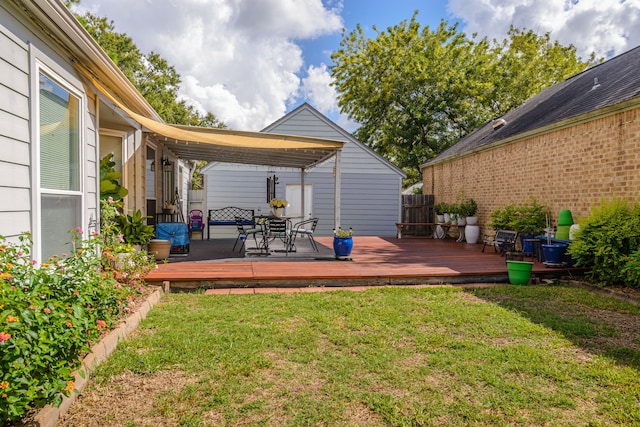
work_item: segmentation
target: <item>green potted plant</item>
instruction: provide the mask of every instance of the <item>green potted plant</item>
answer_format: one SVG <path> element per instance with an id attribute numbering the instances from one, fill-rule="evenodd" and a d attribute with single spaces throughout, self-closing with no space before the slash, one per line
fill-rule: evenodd
<path id="1" fill-rule="evenodd" d="M 128 215 L 120 215 L 119 217 L 121 229 L 125 242 L 135 246 L 143 246 L 148 245 L 151 240 L 154 236 L 154 227 L 146 224 L 146 219 L 151 218 L 147 216 L 143 216 L 141 210 L 137 210 Z"/>
<path id="2" fill-rule="evenodd" d="M 477 204 L 474 199 L 469 199 L 461 203 L 460 208 L 461 215 L 465 217 L 466 225 L 464 232 L 465 239 L 467 243 L 475 244 L 479 240 L 479 236 L 480 230 L 477 224 L 479 218 L 476 216 L 477 210 Z"/>
<path id="3" fill-rule="evenodd" d="M 515 217 L 513 221 L 513 229 L 519 234 L 522 250 L 526 253 L 532 253 L 533 249 L 531 241 L 535 236 L 543 234 L 547 222 L 548 212 L 548 208 L 533 196 L 529 201 L 516 207 Z"/>
<path id="4" fill-rule="evenodd" d="M 542 204 L 534 197 L 533 197 L 526 203 L 516 206 L 515 211 L 515 215 L 512 221 L 512 229 L 519 233 L 522 236 L 533 236 L 542 234 L 546 225 L 548 213 L 548 208 Z"/>
<path id="5" fill-rule="evenodd" d="M 497 231 L 500 230 L 510 230 L 515 231 L 513 227 L 513 223 L 515 219 L 516 215 L 516 207 L 513 203 L 505 206 L 496 208 L 490 215 L 491 220 L 490 224 L 493 229 Z"/>
<path id="6" fill-rule="evenodd" d="M 477 210 L 477 204 L 474 199 L 468 199 L 460 204 L 460 214 L 468 218 L 468 217 L 472 217 L 476 216 Z"/>
<path id="7" fill-rule="evenodd" d="M 448 206 L 447 204 L 443 202 L 439 202 L 434 205 L 434 211 L 436 215 L 437 219 L 437 223 L 444 223 L 444 215 L 446 211 L 447 213 Z"/>

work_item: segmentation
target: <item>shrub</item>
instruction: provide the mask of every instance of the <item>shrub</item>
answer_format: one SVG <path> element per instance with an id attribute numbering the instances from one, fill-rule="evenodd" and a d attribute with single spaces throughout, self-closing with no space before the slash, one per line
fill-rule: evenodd
<path id="1" fill-rule="evenodd" d="M 534 235 L 542 233 L 546 225 L 548 209 L 545 205 L 539 202 L 536 198 L 532 197 L 528 202 L 518 205 L 512 204 L 495 209 L 491 214 L 491 226 L 496 230 L 506 229 L 515 231 L 522 235 Z"/>
<path id="2" fill-rule="evenodd" d="M 534 197 L 533 197 L 526 203 L 516 206 L 515 211 L 515 216 L 512 220 L 511 226 L 513 230 L 524 236 L 528 236 L 541 234 L 546 226 L 548 214 L 548 208 Z"/>
<path id="3" fill-rule="evenodd" d="M 42 407 L 46 404 L 60 405 L 63 394 L 67 396 L 74 391 L 72 372 L 80 366 L 82 356 L 90 350 L 90 344 L 98 340 L 102 331 L 109 328 L 125 307 L 132 292 L 131 287 L 123 286 L 103 271 L 99 249 L 100 237 L 94 234 L 89 241 L 80 241 L 81 230 L 72 231 L 74 253 L 56 256 L 41 264 L 30 258 L 31 239 L 28 234 L 20 236 L 18 244 L 9 243 L 0 235 L 0 425 L 21 419 L 30 409 Z"/>
<path id="4" fill-rule="evenodd" d="M 477 204 L 474 199 L 468 199 L 468 200 L 461 202 L 459 206 L 459 211 L 460 215 L 467 217 L 468 216 L 472 216 L 476 215 L 477 211 Z"/>
<path id="5" fill-rule="evenodd" d="M 568 252 L 576 262 L 577 266 L 590 267 L 589 277 L 596 282 L 605 285 L 623 285 L 635 287 L 639 287 L 640 267 L 640 255 L 638 251 L 640 247 L 640 207 L 637 202 L 620 199 L 614 199 L 610 201 L 602 201 L 600 205 L 594 208 L 590 216 L 579 221 L 580 229 L 569 248 Z"/>
<path id="6" fill-rule="evenodd" d="M 516 215 L 516 209 L 515 205 L 511 204 L 503 207 L 496 208 L 490 215 L 491 219 L 491 226 L 496 230 L 513 230 L 512 225 Z"/>

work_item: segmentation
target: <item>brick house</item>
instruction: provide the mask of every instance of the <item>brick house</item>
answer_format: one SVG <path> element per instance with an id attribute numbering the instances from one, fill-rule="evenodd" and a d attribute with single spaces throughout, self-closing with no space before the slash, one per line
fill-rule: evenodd
<path id="1" fill-rule="evenodd" d="M 435 201 L 454 201 L 459 197 L 476 199 L 481 224 L 490 223 L 490 214 L 494 209 L 508 204 L 526 202 L 532 195 L 549 207 L 555 222 L 560 209 L 571 209 L 574 219 L 589 215 L 592 207 L 604 199 L 619 197 L 637 198 L 640 191 L 640 71 L 640 46 L 591 68 L 543 91 L 516 109 L 474 131 L 430 161 L 421 166 L 423 177 L 423 193 L 435 195 Z"/>

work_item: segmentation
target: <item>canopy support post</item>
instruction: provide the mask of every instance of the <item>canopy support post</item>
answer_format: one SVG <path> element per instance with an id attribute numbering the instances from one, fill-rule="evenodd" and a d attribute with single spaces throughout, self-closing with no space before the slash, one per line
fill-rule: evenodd
<path id="1" fill-rule="evenodd" d="M 341 222 L 340 211 L 341 213 L 341 150 L 336 150 L 335 158 L 334 175 L 334 229 L 340 228 Z"/>

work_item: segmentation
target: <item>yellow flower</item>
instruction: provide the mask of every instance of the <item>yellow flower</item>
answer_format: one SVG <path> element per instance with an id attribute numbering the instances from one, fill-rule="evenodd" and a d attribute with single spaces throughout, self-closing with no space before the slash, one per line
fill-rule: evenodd
<path id="1" fill-rule="evenodd" d="M 6 319 L 7 324 L 8 323 L 17 322 L 19 321 L 19 318 L 16 317 L 11 315 L 8 315 Z"/>
<path id="2" fill-rule="evenodd" d="M 74 391 L 75 387 L 74 381 L 70 380 L 71 381 L 67 381 L 67 385 L 66 390 L 68 393 L 72 393 Z"/>
<path id="3" fill-rule="evenodd" d="M 2 381 L 1 383 L 0 381 L 0 389 L 3 389 L 8 387 L 9 385 L 10 384 L 6 381 Z"/>
<path id="4" fill-rule="evenodd" d="M 9 273 L 0 273 L 0 279 L 11 279 L 12 277 L 13 276 Z"/>

